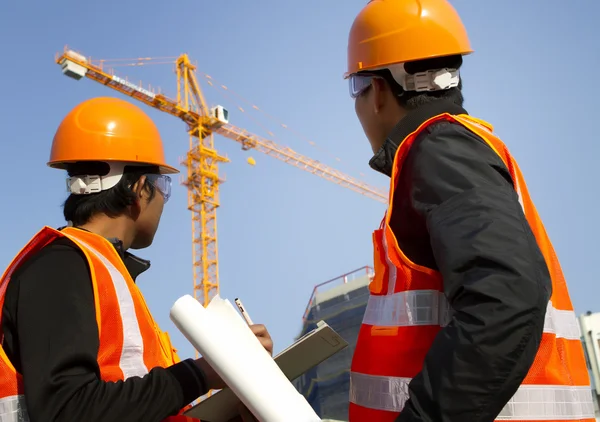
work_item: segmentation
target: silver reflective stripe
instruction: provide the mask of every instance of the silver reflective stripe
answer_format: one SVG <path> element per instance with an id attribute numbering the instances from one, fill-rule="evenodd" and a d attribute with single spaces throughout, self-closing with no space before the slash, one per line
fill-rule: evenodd
<path id="1" fill-rule="evenodd" d="M 451 309 L 445 295 L 441 292 L 434 290 L 409 290 L 382 296 L 370 295 L 363 319 L 363 324 L 387 327 L 398 327 L 428 325 L 434 325 L 445 326 L 451 319 Z M 557 338 L 563 338 L 571 340 L 580 340 L 581 335 L 579 325 L 574 311 L 556 310 L 550 301 L 545 315 L 544 332 L 555 334 Z"/>
<path id="2" fill-rule="evenodd" d="M 122 324 L 123 343 L 119 365 L 125 380 L 135 376 L 142 377 L 148 373 L 144 360 L 144 344 L 134 305 L 134 301 L 126 281 L 121 273 L 110 261 L 99 252 L 88 244 L 78 239 L 77 240 L 99 259 L 106 268 L 111 278 L 112 283 L 114 287 L 119 307 Z"/>
<path id="3" fill-rule="evenodd" d="M 594 419 L 594 409 L 592 391 L 590 387 L 540 385 L 521 385 L 516 393 L 506 405 L 496 420 L 525 420 L 529 421 L 558 420 L 566 421 L 590 418 Z M 409 378 L 377 376 L 351 372 L 350 377 L 350 393 L 349 398 L 352 403 L 367 408 L 393 412 L 401 412 L 409 396 L 408 392 Z"/>
<path id="4" fill-rule="evenodd" d="M 570 340 L 576 340 L 580 341 L 581 335 L 580 327 L 574 311 L 556 310 L 550 301 L 545 315 L 544 330 L 545 333 L 551 333 L 555 334 L 557 338 L 564 338 Z"/>
<path id="5" fill-rule="evenodd" d="M 449 310 L 448 303 L 444 296 L 441 292 L 433 290 L 413 290 L 409 291 L 398 292 L 390 295 L 380 296 L 372 295 L 369 297 L 363 320 L 364 324 L 379 326 L 388 326 L 392 327 L 405 326 L 430 325 L 444 325 L 449 319 Z"/>
<path id="6" fill-rule="evenodd" d="M 410 378 L 389 377 L 369 375 L 355 372 L 350 372 L 350 393 L 349 398 L 350 402 L 363 407 L 394 412 L 400 412 L 403 408 L 409 396 L 408 391 L 408 385 L 411 380 Z"/>
<path id="7" fill-rule="evenodd" d="M 13 396 L 5 397 L 0 399 L 0 422 L 30 422 L 25 403 L 25 399 L 23 395 Z"/>
<path id="8" fill-rule="evenodd" d="M 540 420 L 577 420 L 588 418 L 595 420 L 592 392 L 591 387 L 559 386 L 527 385 L 522 385 L 500 413 L 496 420 L 529 420 L 533 421 Z"/>

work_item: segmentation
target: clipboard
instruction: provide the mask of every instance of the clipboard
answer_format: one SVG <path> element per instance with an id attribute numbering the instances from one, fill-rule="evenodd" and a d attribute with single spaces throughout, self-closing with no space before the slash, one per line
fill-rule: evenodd
<path id="1" fill-rule="evenodd" d="M 347 347 L 348 343 L 324 321 L 319 321 L 316 328 L 307 333 L 287 348 L 274 357 L 275 362 L 290 381 L 292 381 L 322 362 Z M 206 422 L 227 422 L 238 414 L 236 407 L 241 402 L 230 388 L 224 388 L 185 412 L 185 416 L 196 418 Z"/>

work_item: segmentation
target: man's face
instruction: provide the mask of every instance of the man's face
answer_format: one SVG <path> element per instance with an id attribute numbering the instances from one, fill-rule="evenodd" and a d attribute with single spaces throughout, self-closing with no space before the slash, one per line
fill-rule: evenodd
<path id="1" fill-rule="evenodd" d="M 360 74 L 351 76 L 351 96 L 355 98 L 355 111 L 361 125 L 374 153 L 380 149 L 387 136 L 388 129 L 385 121 L 384 106 L 386 102 L 386 95 L 389 90 L 384 80 L 378 76 Z"/>
<path id="2" fill-rule="evenodd" d="M 151 245 L 158 228 L 166 200 L 170 194 L 170 180 L 167 176 L 154 175 L 142 176 L 134 188 L 139 192 L 140 199 L 139 202 L 139 213 L 136 222 L 136 235 L 131 246 L 132 249 L 142 249 Z M 150 196 L 150 190 L 143 184 L 152 184 L 154 188 L 154 195 Z"/>

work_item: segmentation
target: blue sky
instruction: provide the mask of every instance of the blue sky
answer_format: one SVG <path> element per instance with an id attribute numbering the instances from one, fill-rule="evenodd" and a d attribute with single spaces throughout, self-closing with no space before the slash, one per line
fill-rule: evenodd
<path id="1" fill-rule="evenodd" d="M 115 96 L 119 94 L 90 80 L 75 81 L 63 76 L 53 57 L 66 44 L 95 59 L 174 56 L 187 51 L 200 69 L 278 119 L 240 112 L 237 107 L 251 108 L 245 103 L 223 96 L 222 91 L 203 84 L 208 102 L 228 107 L 231 123 L 265 136 L 264 126 L 276 133 L 275 141 L 378 186 L 387 186 L 388 179 L 369 170 L 370 148 L 356 118 L 343 74 L 345 67 L 347 34 L 353 19 L 366 0 L 215 2 L 183 0 L 176 2 L 107 0 L 100 4 L 61 0 L 50 2 L 7 2 L 0 13 L 3 65 L 0 69 L 3 107 L 0 115 L 5 199 L 0 224 L 4 238 L 0 248 L 0 266 L 5 267 L 20 248 L 42 225 L 62 226 L 61 204 L 65 197 L 63 173 L 46 167 L 52 137 L 62 117 L 77 103 L 95 96 Z M 492 123 L 518 160 L 565 271 L 577 313 L 600 309 L 600 284 L 596 272 L 599 230 L 597 221 L 598 193 L 595 165 L 599 153 L 596 116 L 599 94 L 595 73 L 600 67 L 598 17 L 600 2 L 526 1 L 453 1 L 467 27 L 476 53 L 466 59 L 463 72 L 467 111 Z M 218 216 L 221 296 L 242 299 L 255 322 L 266 323 L 274 339 L 276 352 L 287 346 L 299 332 L 302 315 L 314 285 L 372 262 L 370 232 L 378 226 L 385 206 L 264 155 L 241 151 L 237 143 L 217 137 L 218 150 L 228 155 L 232 162 L 221 167 L 228 181 L 221 188 L 222 205 Z M 176 183 L 153 246 L 139 255 L 152 260 L 152 269 L 138 281 L 152 311 L 162 328 L 170 332 L 183 357 L 193 356 L 193 349 L 168 319 L 169 309 L 178 297 L 192 292 L 191 227 L 185 188 Z M 184 124 L 173 117 L 145 107 L 160 128 L 169 161 L 177 165 L 189 146 Z M 170 65 L 119 69 L 119 75 L 176 93 L 176 80 Z M 257 161 L 256 167 L 245 163 L 249 155 Z M 294 131 L 278 129 L 281 121 Z"/>

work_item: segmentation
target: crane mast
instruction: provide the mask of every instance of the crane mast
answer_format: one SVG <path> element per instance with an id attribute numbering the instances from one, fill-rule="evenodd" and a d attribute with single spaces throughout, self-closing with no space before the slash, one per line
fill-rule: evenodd
<path id="1" fill-rule="evenodd" d="M 219 292 L 218 249 L 217 226 L 217 209 L 219 205 L 219 186 L 221 182 L 218 172 L 218 163 L 230 161 L 225 157 L 220 155 L 215 148 L 213 130 L 215 121 L 211 118 L 194 72 L 196 68 L 190 61 L 186 53 L 176 60 L 177 86 L 177 103 L 187 110 L 194 110 L 199 117 L 188 123 L 189 143 L 189 150 L 184 164 L 187 168 L 187 179 L 185 183 L 188 188 L 188 208 L 192 214 L 192 251 L 194 290 L 195 297 L 205 305 L 209 303 L 212 297 Z"/>
<path id="2" fill-rule="evenodd" d="M 142 87 L 116 75 L 110 70 L 105 69 L 106 60 L 94 61 L 65 47 L 64 51 L 56 56 L 56 63 L 60 65 L 64 74 L 76 80 L 86 77 L 154 108 L 177 117 L 186 123 L 189 136 L 189 150 L 183 163 L 187 169 L 187 177 L 184 183 L 188 189 L 188 208 L 192 214 L 192 228 L 194 297 L 206 306 L 219 289 L 217 218 L 217 209 L 220 205 L 219 186 L 222 181 L 219 176 L 219 163 L 229 162 L 228 158 L 219 154 L 214 145 L 214 134 L 218 134 L 241 144 L 243 150 L 254 149 L 289 164 L 385 204 L 389 198 L 387 192 L 369 185 L 319 162 L 304 156 L 287 147 L 282 146 L 229 124 L 227 110 L 221 106 L 208 108 L 196 76 L 196 67 L 185 53 L 167 62 L 153 61 L 158 64 L 174 62 L 177 79 L 177 99 L 173 100 L 165 95 Z M 152 58 L 137 58 L 119 65 L 132 66 L 152 63 Z"/>

